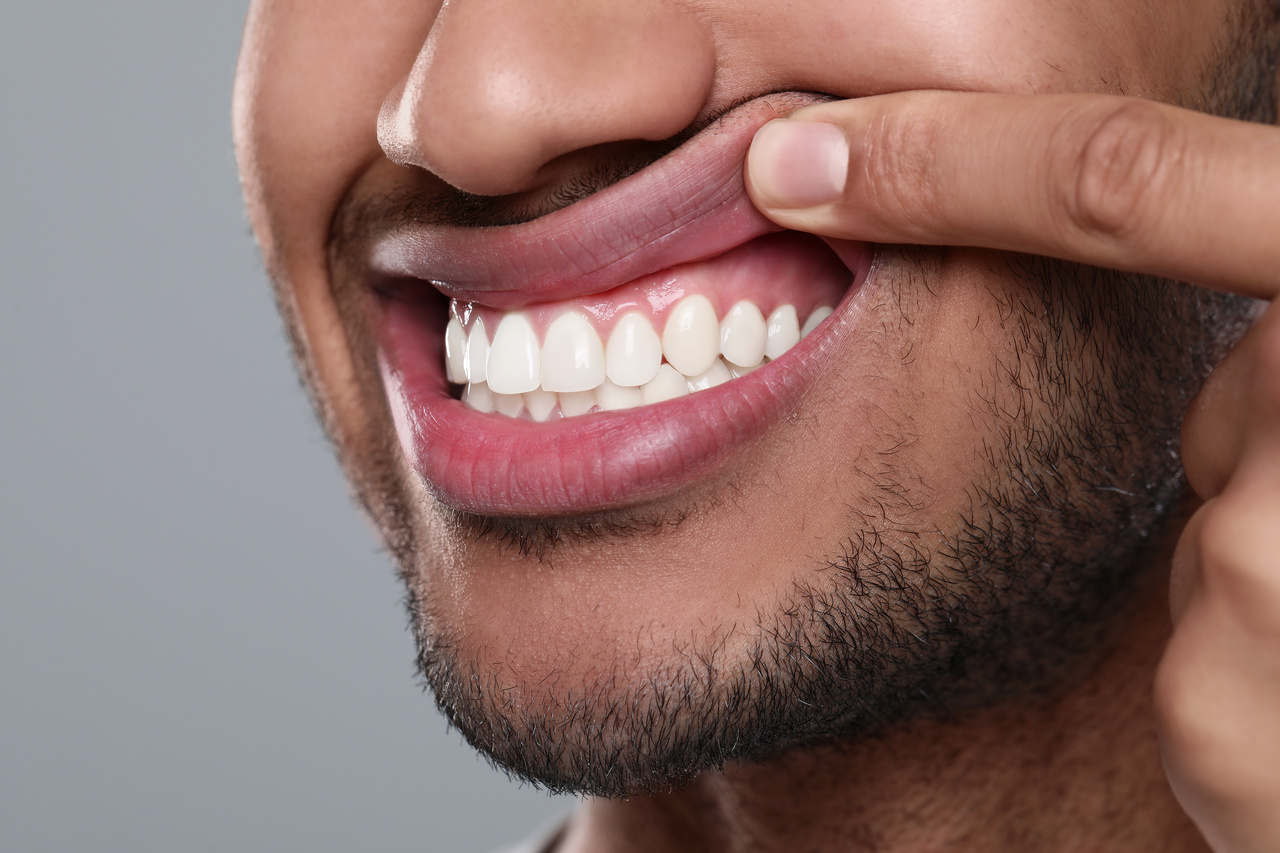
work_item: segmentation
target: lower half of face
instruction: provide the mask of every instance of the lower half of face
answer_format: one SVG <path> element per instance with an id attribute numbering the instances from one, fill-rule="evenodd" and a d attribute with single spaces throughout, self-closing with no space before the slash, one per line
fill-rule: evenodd
<path id="1" fill-rule="evenodd" d="M 758 758 L 789 746 L 857 735 L 922 714 L 946 714 L 1059 682 L 1080 668 L 1108 628 L 1181 495 L 1177 427 L 1189 397 L 1251 316 L 1249 304 L 1186 286 L 1032 258 L 980 251 L 831 245 L 807 237 L 761 233 L 728 252 L 604 291 L 557 292 L 555 306 L 522 304 L 510 293 L 448 301 L 426 285 L 370 284 L 367 243 L 342 239 L 353 205 L 317 219 L 313 250 L 288 252 L 310 195 L 274 193 L 270 178 L 256 186 L 263 243 L 283 247 L 274 261 L 308 381 L 363 504 L 379 525 L 406 579 L 423 672 L 452 723 L 503 766 L 548 787 L 610 795 L 665 788 L 729 760 Z M 1187 102 L 1269 121 L 1276 91 L 1265 60 L 1244 51 L 1240 65 L 1222 64 Z M 664 325 L 699 294 L 707 300 L 716 343 L 708 359 L 697 337 L 668 346 Z M 413 196 L 416 179 L 386 162 L 342 178 L 385 200 Z M 495 206 L 474 195 L 453 194 L 447 218 L 455 225 L 486 224 Z M 629 312 L 642 315 L 630 356 L 613 365 L 613 338 Z M 729 349 L 723 326 L 744 302 L 746 350 Z M 297 163 L 250 160 L 247 170 L 288 177 Z M 607 183 L 636 170 L 622 151 Z M 804 321 L 825 306 L 834 311 L 803 336 Z M 560 374 L 545 368 L 557 347 L 566 352 Z M 416 216 L 409 204 L 392 209 L 392 223 Z M 660 353 L 642 366 L 645 334 Z M 770 350 L 775 324 L 792 338 Z M 647 170 L 683 156 L 679 147 Z"/>
<path id="2" fill-rule="evenodd" d="M 971 252 L 883 248 L 865 280 L 841 304 L 823 333 L 840 342 L 807 356 L 821 362 L 799 396 L 769 426 L 702 475 L 651 500 L 604 510 L 545 516 L 476 513 L 441 499 L 384 437 L 394 428 L 385 420 L 348 459 L 355 481 L 397 550 L 408 582 L 422 670 L 449 718 L 471 741 L 513 772 L 553 788 L 616 796 L 662 788 L 728 760 L 749 759 L 789 745 L 855 735 L 921 714 L 945 714 L 1050 685 L 1073 672 L 1098 642 L 1180 497 L 1177 427 L 1189 395 L 1240 327 L 1249 307 L 1195 288 L 1036 259 Z M 378 389 L 372 358 L 363 363 L 368 388 Z M 366 330 L 354 322 L 352 340 L 370 340 Z M 787 370 L 787 356 L 762 369 Z"/>

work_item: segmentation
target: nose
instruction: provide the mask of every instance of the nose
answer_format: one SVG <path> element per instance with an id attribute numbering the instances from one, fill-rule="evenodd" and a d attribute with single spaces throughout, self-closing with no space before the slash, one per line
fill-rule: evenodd
<path id="1" fill-rule="evenodd" d="M 409 74 L 386 98 L 379 117 L 378 138 L 384 152 L 396 163 L 423 167 L 460 190 L 483 195 L 502 195 L 534 189 L 555 179 L 553 164 L 576 152 L 613 142 L 670 139 L 695 121 L 709 98 L 715 74 L 715 52 L 710 32 L 691 12 L 673 0 L 451 0 L 443 5 Z"/>

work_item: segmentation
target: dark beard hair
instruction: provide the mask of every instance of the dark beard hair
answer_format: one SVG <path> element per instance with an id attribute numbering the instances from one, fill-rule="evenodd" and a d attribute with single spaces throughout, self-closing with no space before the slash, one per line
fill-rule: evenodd
<path id="1" fill-rule="evenodd" d="M 1060 687 L 1089 660 L 1133 591 L 1148 544 L 1163 535 L 1183 489 L 1177 444 L 1179 420 L 1192 393 L 1253 317 L 1254 305 L 1247 300 L 1159 280 L 1023 256 L 995 256 L 1022 289 L 1000 305 L 1003 320 L 1016 328 L 1017 359 L 997 366 L 989 396 L 979 401 L 1003 428 L 1003 444 L 990 448 L 986 477 L 969 488 L 970 503 L 945 535 L 919 526 L 908 472 L 888 456 L 878 470 L 849 469 L 849 492 L 869 499 L 853 512 L 849 537 L 826 556 L 812 582 L 797 579 L 781 606 L 759 616 L 748 652 L 729 658 L 722 645 L 677 648 L 670 666 L 637 683 L 614 671 L 586 685 L 560 686 L 553 705 L 512 702 L 497 678 L 430 617 L 430 602 L 419 596 L 425 555 L 408 495 L 392 462 L 398 451 L 385 445 L 349 464 L 365 507 L 377 518 L 406 578 L 420 671 L 450 723 L 502 770 L 549 789 L 615 797 L 669 789 L 728 762 L 761 760 L 798 746 L 867 737 L 910 718 L 947 718 L 1019 693 Z M 1251 43 L 1228 45 L 1204 89 L 1183 103 L 1205 111 L 1270 123 L 1275 122 L 1277 37 L 1274 16 L 1260 6 L 1234 30 Z M 586 539 L 652 534 L 682 518 L 622 511 L 589 518 L 516 520 L 451 515 L 448 521 L 478 539 L 505 544 L 544 561 Z M 929 289 L 942 250 L 886 250 L 899 315 L 885 324 L 912 323 L 913 295 Z M 452 215 L 479 224 L 524 219 L 528 211 L 499 209 L 503 202 L 459 197 Z M 366 227 L 344 207 L 335 218 L 334 246 Z M 377 388 L 376 371 L 366 370 L 364 388 Z M 633 172 L 638 162 L 628 158 L 616 175 Z"/>
<path id="2" fill-rule="evenodd" d="M 1253 308 L 1247 300 L 1143 277 L 1015 255 L 1010 267 L 1026 284 L 1027 304 L 1005 306 L 1019 331 L 1019 364 L 1003 366 L 1021 404 L 1003 415 L 1006 443 L 990 453 L 988 479 L 969 488 L 970 504 L 945 535 L 919 527 L 910 482 L 917 477 L 888 463 L 877 470 L 853 470 L 849 493 L 874 496 L 851 520 L 853 531 L 818 570 L 797 573 L 821 581 L 796 580 L 781 607 L 759 615 L 747 652 L 728 657 L 718 644 L 676 647 L 668 659 L 676 663 L 634 684 L 619 672 L 579 686 L 557 685 L 554 703 L 508 701 L 499 678 L 457 646 L 411 597 L 421 672 L 451 724 L 501 769 L 550 791 L 621 797 L 673 789 L 700 773 L 737 761 L 759 761 L 798 747 L 871 736 L 908 719 L 943 719 L 1020 694 L 1060 687 L 1081 669 L 1129 598 L 1149 543 L 1159 539 L 1183 488 L 1176 450 L 1180 415 L 1194 389 L 1246 325 Z M 544 558 L 584 537 L 648 535 L 650 522 L 626 529 L 606 519 L 524 522 L 454 517 L 474 535 Z M 911 250 L 914 287 L 928 286 L 930 250 Z M 1105 360 L 1096 374 L 1082 372 L 1081 346 Z"/>

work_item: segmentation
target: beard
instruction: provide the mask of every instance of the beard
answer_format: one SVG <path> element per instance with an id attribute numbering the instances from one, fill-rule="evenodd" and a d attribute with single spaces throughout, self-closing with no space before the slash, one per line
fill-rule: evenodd
<path id="1" fill-rule="evenodd" d="M 474 517 L 436 505 L 424 509 L 404 479 L 372 358 L 360 368 L 367 409 L 383 414 L 363 438 L 341 437 L 318 395 L 317 402 L 360 498 L 402 567 L 421 675 L 452 726 L 505 772 L 552 791 L 618 797 L 667 790 L 729 762 L 761 761 L 798 747 L 854 741 L 917 718 L 947 719 L 1024 694 L 1060 690 L 1088 668 L 1133 593 L 1154 543 L 1168 537 L 1184 486 L 1177 450 L 1181 414 L 1214 365 L 1247 328 L 1257 307 L 1247 300 L 1181 284 L 1034 257 L 992 254 L 990 304 L 1009 333 L 1012 355 L 993 359 L 971 397 L 975 415 L 994 426 L 1000 441 L 989 444 L 961 507 L 943 524 L 923 518 L 919 490 L 925 474 L 891 452 L 880 453 L 874 468 L 845 461 L 842 490 L 849 506 L 847 532 L 818 559 L 779 568 L 795 580 L 731 652 L 723 641 L 677 645 L 662 666 L 637 681 L 619 666 L 575 685 L 563 678 L 533 701 L 517 693 L 431 608 L 431 538 L 421 519 L 431 514 L 455 534 L 555 566 L 555 555 L 584 544 L 661 533 L 686 521 L 685 509 L 623 509 L 588 517 L 523 519 Z M 1183 104 L 1219 114 L 1273 123 L 1276 103 L 1274 25 L 1235 28 L 1268 41 L 1228 45 L 1204 88 Z M 918 312 L 947 267 L 948 250 L 886 247 L 877 259 L 883 341 L 909 340 Z M 334 270 L 371 221 L 370 216 L 335 216 Z M 355 352 L 373 352 L 360 322 L 359 295 L 335 289 Z M 453 205 L 477 225 L 524 216 L 472 196 Z M 881 430 L 884 449 L 911 441 L 911 425 L 904 419 Z M 422 215 L 399 201 L 390 219 Z M 433 217 L 458 216 L 435 200 Z M 628 162 L 608 182 L 641 166 Z"/>
<path id="2" fill-rule="evenodd" d="M 1030 257 L 1005 257 L 1009 271 L 1022 285 L 1000 307 L 1014 331 L 1016 357 L 992 367 L 993 392 L 975 403 L 1000 422 L 1001 445 L 989 448 L 984 471 L 966 489 L 967 504 L 945 524 L 923 518 L 923 472 L 896 464 L 893 454 L 880 454 L 875 469 L 848 465 L 842 491 L 849 504 L 848 534 L 816 562 L 804 557 L 777 572 L 794 578 L 787 594 L 757 617 L 745 647 L 714 640 L 675 644 L 661 666 L 636 679 L 621 663 L 577 685 L 563 679 L 535 696 L 514 688 L 432 612 L 417 572 L 409 576 L 409 604 L 422 676 L 450 723 L 500 769 L 549 791 L 616 797 L 666 791 L 730 762 L 761 761 L 797 748 L 851 742 L 915 719 L 945 720 L 1028 693 L 1043 695 L 1064 688 L 1086 671 L 1133 592 L 1154 544 L 1165 538 L 1184 486 L 1177 450 L 1180 415 L 1210 369 L 1249 325 L 1253 302 L 1176 283 Z M 552 519 L 484 518 L 448 511 L 450 524 L 468 536 L 543 562 L 550 572 L 560 551 L 603 540 L 654 535 L 685 522 L 685 515 L 621 510 L 589 517 Z M 914 249 L 882 253 L 875 274 L 887 279 L 893 318 L 883 338 L 898 341 L 915 321 L 907 306 L 932 285 L 946 252 Z M 908 426 L 883 432 L 884 447 L 911 440 Z"/>

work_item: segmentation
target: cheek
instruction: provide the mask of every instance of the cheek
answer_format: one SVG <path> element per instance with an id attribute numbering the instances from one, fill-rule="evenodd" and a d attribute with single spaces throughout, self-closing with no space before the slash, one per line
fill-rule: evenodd
<path id="1" fill-rule="evenodd" d="M 233 114 L 237 155 L 250 216 L 267 268 L 280 289 L 283 310 L 301 345 L 313 391 L 338 426 L 364 417 L 354 407 L 359 394 L 352 384 L 356 372 L 331 290 L 326 245 L 330 219 L 340 199 L 368 164 L 382 157 L 376 138 L 376 117 L 385 94 L 408 72 L 440 4 L 391 0 L 311 0 L 304 4 L 265 0 L 254 3 L 248 15 L 236 77 Z"/>

